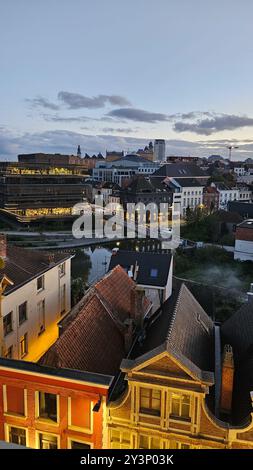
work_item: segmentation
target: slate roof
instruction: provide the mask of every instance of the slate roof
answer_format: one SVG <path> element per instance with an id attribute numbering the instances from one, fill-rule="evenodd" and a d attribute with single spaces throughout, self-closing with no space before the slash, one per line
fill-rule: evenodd
<path id="1" fill-rule="evenodd" d="M 185 178 L 202 177 L 207 178 L 208 176 L 197 165 L 192 163 L 186 163 L 188 164 L 180 163 L 169 163 L 171 164 L 166 164 L 159 168 L 152 176 L 159 177 L 168 177 L 181 178 L 179 179 Z"/>
<path id="2" fill-rule="evenodd" d="M 201 187 L 205 186 L 203 184 L 201 185 L 197 179 L 193 178 L 175 178 L 176 182 L 182 187 Z"/>
<path id="3" fill-rule="evenodd" d="M 6 288 L 5 295 L 7 295 L 33 279 L 46 272 L 46 271 L 70 258 L 71 254 L 61 253 L 53 253 L 41 251 L 28 250 L 26 249 L 7 244 L 7 257 L 5 260 L 5 265 L 3 269 L 0 269 L 0 279 L 5 275 L 13 282 L 13 285 Z"/>
<path id="4" fill-rule="evenodd" d="M 142 252 L 126 251 L 120 250 L 112 255 L 109 266 L 109 271 L 119 264 L 123 269 L 128 272 L 132 265 L 134 269 L 137 262 L 139 268 L 138 273 L 136 278 L 136 282 L 138 285 L 142 285 L 164 287 L 167 283 L 170 268 L 171 264 L 172 258 L 170 254 L 164 254 L 148 252 Z M 155 277 L 156 272 L 157 270 L 157 275 Z M 151 272 L 152 270 L 156 270 Z"/>
<path id="5" fill-rule="evenodd" d="M 234 385 L 232 407 L 232 420 L 235 424 L 239 424 L 245 421 L 249 416 L 252 411 L 252 406 L 250 396 L 250 392 L 253 391 L 253 301 L 249 301 L 243 305 L 240 309 L 221 326 L 221 337 L 223 346 L 226 344 L 230 344 L 233 349 L 235 368 Z"/>
<path id="6" fill-rule="evenodd" d="M 214 325 L 212 321 L 183 283 L 180 289 L 174 289 L 172 295 L 163 305 L 155 320 L 152 316 L 149 324 L 147 328 L 143 341 L 136 345 L 133 351 L 130 359 L 122 361 L 122 369 L 131 368 L 155 356 L 160 353 L 167 351 L 189 369 L 195 377 L 210 384 L 214 383 Z"/>
<path id="7" fill-rule="evenodd" d="M 129 319 L 131 315 L 131 292 L 136 288 L 136 284 L 132 281 L 121 267 L 117 266 L 92 288 L 82 300 L 80 304 L 80 309 L 74 316 L 57 340 L 42 357 L 39 362 L 42 365 L 60 368 L 61 367 L 114 376 L 118 371 L 122 359 L 126 353 L 124 340 L 125 320 Z M 150 302 L 145 297 L 144 302 L 144 308 L 148 310 L 150 306 Z"/>

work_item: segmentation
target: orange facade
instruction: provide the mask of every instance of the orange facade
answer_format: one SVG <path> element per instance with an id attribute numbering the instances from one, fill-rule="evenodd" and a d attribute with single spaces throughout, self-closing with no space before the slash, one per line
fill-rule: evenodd
<path id="1" fill-rule="evenodd" d="M 0 439 L 33 448 L 52 449 L 59 448 L 63 449 L 70 448 L 101 448 L 106 445 L 104 427 L 105 410 L 108 385 L 96 385 L 96 375 L 93 383 L 85 380 L 85 372 L 82 380 L 78 379 L 43 373 L 39 373 L 28 370 L 0 366 Z M 95 411 L 93 409 L 96 404 L 99 409 Z"/>

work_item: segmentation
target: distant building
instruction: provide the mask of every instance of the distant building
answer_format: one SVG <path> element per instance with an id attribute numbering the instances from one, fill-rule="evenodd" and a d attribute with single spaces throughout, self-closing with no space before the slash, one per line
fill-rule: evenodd
<path id="1" fill-rule="evenodd" d="M 213 212 L 218 210 L 219 208 L 219 193 L 216 187 L 210 186 L 206 187 L 205 186 L 203 193 L 203 203 L 206 208 L 207 208 L 208 212 Z"/>
<path id="2" fill-rule="evenodd" d="M 180 199 L 181 207 L 181 215 L 184 217 L 186 214 L 187 209 L 194 210 L 199 207 L 203 206 L 203 193 L 204 185 L 200 183 L 200 181 L 195 178 L 166 178 L 164 181 L 172 191 L 174 193 L 180 193 L 181 197 Z"/>
<path id="3" fill-rule="evenodd" d="M 235 243 L 234 259 L 244 261 L 253 261 L 253 219 L 247 219 L 236 226 Z"/>
<path id="4" fill-rule="evenodd" d="M 253 203 L 238 201 L 231 201 L 233 202 L 228 202 L 228 211 L 235 212 L 236 212 L 241 215 L 244 219 L 253 218 Z"/>
<path id="5" fill-rule="evenodd" d="M 151 161 L 154 161 L 155 158 L 154 151 L 153 143 L 151 141 L 148 146 L 147 146 L 143 149 L 139 149 L 136 154 L 142 157 Z"/>
<path id="6" fill-rule="evenodd" d="M 177 180 L 181 180 L 187 178 L 193 178 L 199 181 L 199 183 L 205 186 L 210 176 L 204 172 L 199 166 L 194 163 L 168 163 L 163 165 L 159 168 L 156 171 L 153 175 L 153 177 L 158 179 L 163 180 L 167 177 L 170 178 L 177 178 Z"/>
<path id="7" fill-rule="evenodd" d="M 165 141 L 164 139 L 156 139 L 154 143 L 154 150 L 155 160 L 160 162 L 165 161 L 165 150 L 166 146 Z"/>
<path id="8" fill-rule="evenodd" d="M 132 154 L 124 156 L 120 159 L 108 162 L 98 162 L 93 170 L 92 175 L 92 179 L 102 182 L 108 181 L 109 182 L 116 183 L 120 186 L 124 185 L 125 182 L 129 180 L 135 175 L 150 175 L 154 173 L 157 169 L 159 165 L 144 158 L 136 154 Z"/>
<path id="9" fill-rule="evenodd" d="M 239 200 L 239 189 L 236 187 L 232 187 L 228 186 L 224 183 L 216 182 L 218 183 L 212 183 L 211 186 L 216 188 L 219 193 L 219 209 L 223 210 L 227 210 L 228 202 L 233 201 Z"/>
<path id="10" fill-rule="evenodd" d="M 137 204 L 141 202 L 147 205 L 151 203 L 155 203 L 159 207 L 160 203 L 168 203 L 170 206 L 172 203 L 172 194 L 166 185 L 158 185 L 157 181 L 151 178 L 140 175 L 132 178 L 129 184 L 123 189 L 120 192 L 121 202 L 125 209 L 128 203 L 132 203 Z"/>
<path id="11" fill-rule="evenodd" d="M 71 255 L 27 250 L 7 244 L 5 235 L 0 235 L 0 255 L 4 260 L 4 266 L 0 271 L 1 282 L 5 277 L 11 282 L 2 294 L 0 316 L 0 341 L 1 355 L 8 358 L 37 361 L 58 337 L 58 322 L 71 308 L 70 289 L 71 291 L 70 281 Z"/>
<path id="12" fill-rule="evenodd" d="M 119 152 L 115 151 L 106 151 L 106 161 L 110 162 L 111 161 L 118 160 L 124 157 L 124 153 L 123 151 Z"/>
<path id="13" fill-rule="evenodd" d="M 87 168 L 82 159 L 81 164 L 77 156 L 68 156 L 62 155 L 33 154 L 29 155 L 19 155 L 19 162 L 0 162 L 0 210 L 3 216 L 19 222 L 28 224 L 41 221 L 53 222 L 58 221 L 66 221 L 72 219 L 72 209 L 75 204 L 83 201 L 84 197 L 83 188 L 83 184 L 88 175 Z"/>

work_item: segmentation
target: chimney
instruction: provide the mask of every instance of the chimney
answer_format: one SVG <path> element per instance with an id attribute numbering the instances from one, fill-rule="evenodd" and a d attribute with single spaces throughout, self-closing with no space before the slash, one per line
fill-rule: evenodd
<path id="1" fill-rule="evenodd" d="M 137 326 L 142 326 L 143 319 L 145 311 L 144 310 L 144 305 L 145 291 L 135 286 L 131 291 L 130 296 L 131 310 L 130 315 L 131 317 L 134 321 Z"/>
<path id="2" fill-rule="evenodd" d="M 134 332 L 134 323 L 132 319 L 127 319 L 124 324 L 125 324 L 126 329 L 124 335 L 124 339 L 125 353 L 128 354 L 131 348 L 133 342 Z"/>
<path id="3" fill-rule="evenodd" d="M 0 234 L 0 256 L 2 259 L 6 259 L 7 257 L 7 239 L 5 234 Z"/>
<path id="4" fill-rule="evenodd" d="M 220 406 L 220 412 L 226 414 L 230 414 L 232 406 L 233 387 L 234 375 L 234 366 L 233 351 L 231 345 L 225 345 L 224 348 L 222 360 L 222 372 L 221 383 Z"/>

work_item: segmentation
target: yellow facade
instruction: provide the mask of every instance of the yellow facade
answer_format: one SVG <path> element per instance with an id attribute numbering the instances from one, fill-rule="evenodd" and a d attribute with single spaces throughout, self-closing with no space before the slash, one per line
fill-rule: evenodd
<path id="1" fill-rule="evenodd" d="M 203 449 L 236 448 L 253 448 L 253 429 L 252 418 L 245 427 L 231 428 L 227 423 L 217 420 L 209 410 L 206 404 L 206 398 L 212 383 L 202 382 L 166 351 L 140 364 L 125 368 L 126 377 L 128 384 L 126 391 L 119 399 L 109 405 L 107 421 L 110 448 L 139 449 Z"/>

